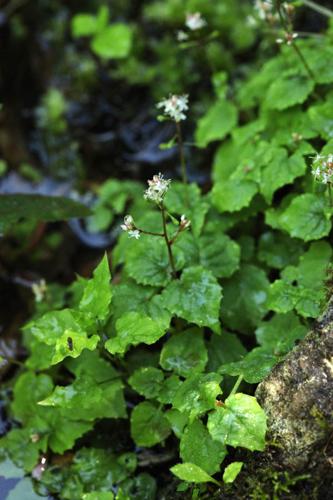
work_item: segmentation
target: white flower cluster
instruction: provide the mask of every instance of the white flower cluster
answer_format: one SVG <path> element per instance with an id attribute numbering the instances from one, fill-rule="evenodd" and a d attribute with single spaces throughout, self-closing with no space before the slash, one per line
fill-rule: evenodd
<path id="1" fill-rule="evenodd" d="M 254 6 L 255 10 L 257 13 L 258 17 L 262 20 L 266 20 L 270 21 L 273 20 L 274 16 L 274 11 L 273 13 L 274 6 L 272 1 L 270 0 L 265 0 L 267 1 L 261 0 L 255 0 Z"/>
<path id="2" fill-rule="evenodd" d="M 36 302 L 42 302 L 46 295 L 47 291 L 47 285 L 45 280 L 43 279 L 42 278 L 39 282 L 33 283 L 31 288 L 33 293 L 35 297 Z"/>
<path id="3" fill-rule="evenodd" d="M 284 35 L 284 38 L 280 38 L 276 39 L 276 43 L 280 44 L 284 44 L 284 43 L 290 46 L 298 36 L 298 34 L 296 33 L 290 33 L 286 32 Z"/>
<path id="4" fill-rule="evenodd" d="M 132 215 L 126 215 L 124 218 L 124 223 L 120 226 L 123 231 L 127 232 L 129 237 L 137 239 L 141 238 L 140 237 L 140 232 L 137 228 L 136 230 L 134 222 Z"/>
<path id="5" fill-rule="evenodd" d="M 148 180 L 148 189 L 145 191 L 144 198 L 159 204 L 163 201 L 164 197 L 170 186 L 171 180 L 164 179 L 163 175 L 160 172 L 158 175 L 154 175 L 152 180 Z"/>
<path id="6" fill-rule="evenodd" d="M 207 21 L 203 18 L 200 12 L 196 12 L 194 13 L 187 13 L 185 23 L 186 27 L 192 31 L 195 31 L 201 29 L 207 25 Z"/>
<path id="7" fill-rule="evenodd" d="M 184 112 L 188 110 L 188 95 L 170 95 L 170 97 L 162 100 L 157 104 L 157 108 L 163 108 L 163 113 L 172 119 L 177 122 L 179 122 L 186 119 L 186 116 Z"/>
<path id="8" fill-rule="evenodd" d="M 318 154 L 314 159 L 312 167 L 312 174 L 317 181 L 325 184 L 329 183 L 333 183 L 333 154 L 325 156 Z"/>

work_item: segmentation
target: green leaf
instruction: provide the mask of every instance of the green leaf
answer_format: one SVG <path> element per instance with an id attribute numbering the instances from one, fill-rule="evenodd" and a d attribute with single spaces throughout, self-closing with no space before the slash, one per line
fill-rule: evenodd
<path id="1" fill-rule="evenodd" d="M 232 329 L 245 333 L 250 332 L 252 328 L 257 326 L 267 311 L 265 305 L 268 295 L 269 283 L 263 270 L 253 265 L 246 264 L 231 278 L 224 281 L 224 297 L 222 303 L 221 312 L 224 323 Z"/>
<path id="2" fill-rule="evenodd" d="M 100 339 L 98 335 L 93 335 L 92 337 L 88 338 L 85 332 L 66 329 L 61 337 L 56 341 L 55 346 L 55 351 L 52 357 L 51 364 L 56 364 L 60 362 L 68 356 L 76 358 L 81 354 L 84 349 L 87 349 L 91 351 L 95 350 Z"/>
<path id="3" fill-rule="evenodd" d="M 285 268 L 281 275 L 282 279 L 278 280 L 271 284 L 267 304 L 266 306 L 279 313 L 285 313 L 295 308 L 300 315 L 307 317 L 318 317 L 321 311 L 321 306 L 324 301 L 325 296 L 324 281 L 329 263 L 332 255 L 332 250 L 327 242 L 323 241 L 321 242 L 312 243 L 308 251 L 301 256 L 298 267 L 293 266 L 289 266 Z"/>
<path id="4" fill-rule="evenodd" d="M 110 282 L 111 277 L 107 255 L 105 255 L 93 273 L 93 277 L 86 283 L 80 303 L 79 308 L 83 313 L 88 313 L 103 324 L 108 317 L 112 294 L 112 290 Z"/>
<path id="5" fill-rule="evenodd" d="M 132 376 L 128 380 L 128 382 L 133 389 L 141 395 L 147 398 L 154 398 L 158 395 L 161 390 L 163 381 L 164 379 L 164 375 L 162 371 L 156 368 L 152 367 L 142 367 L 135 371 Z"/>
<path id="6" fill-rule="evenodd" d="M 72 18 L 71 25 L 72 34 L 74 38 L 85 36 L 91 36 L 95 34 L 97 29 L 97 20 L 95 16 L 88 14 L 77 14 Z"/>
<path id="7" fill-rule="evenodd" d="M 271 85 L 266 93 L 265 104 L 266 107 L 272 109 L 283 110 L 290 107 L 304 102 L 313 90 L 315 82 L 306 75 L 285 73 L 282 77 L 277 78 Z"/>
<path id="8" fill-rule="evenodd" d="M 169 423 L 159 408 L 151 403 L 147 402 L 143 402 L 138 404 L 133 410 L 131 416 L 131 434 L 134 441 L 139 446 L 151 447 L 163 441 L 167 438 L 171 431 Z"/>
<path id="9" fill-rule="evenodd" d="M 312 126 L 323 139 L 328 140 L 333 139 L 333 120 L 332 116 L 333 110 L 333 101 L 331 96 L 327 101 L 314 105 L 308 109 L 308 119 Z"/>
<path id="10" fill-rule="evenodd" d="M 51 395 L 44 399 L 39 401 L 39 405 L 46 407 L 61 408 L 63 416 L 68 416 L 75 415 L 75 419 L 92 421 L 97 418 L 121 418 L 126 417 L 126 412 L 123 394 L 123 385 L 120 379 L 112 380 L 106 380 L 98 385 L 95 380 L 91 378 L 77 378 L 72 385 L 54 387 L 55 388 Z"/>
<path id="11" fill-rule="evenodd" d="M 175 280 L 170 283 L 162 293 L 162 299 L 165 305 L 170 312 L 175 315 L 199 326 L 205 326 L 209 327 L 216 332 L 220 332 L 219 317 L 219 308 L 222 295 L 222 290 L 216 279 L 210 271 L 206 270 L 200 266 L 185 269 L 180 280 Z"/>
<path id="12" fill-rule="evenodd" d="M 331 211 L 327 205 L 325 199 L 310 193 L 306 193 L 295 197 L 285 211 L 280 215 L 279 220 L 281 228 L 287 231 L 292 237 L 296 237 L 307 241 L 320 239 L 328 235 L 331 229 Z"/>
<path id="13" fill-rule="evenodd" d="M 214 233 L 203 233 L 199 240 L 200 264 L 212 272 L 216 277 L 221 278 L 229 277 L 239 268 L 240 254 L 240 249 L 239 245 L 226 235 L 222 234 L 218 230 Z"/>
<path id="14" fill-rule="evenodd" d="M 241 470 L 244 464 L 243 462 L 234 462 L 230 464 L 225 468 L 223 476 L 223 480 L 225 484 L 229 484 L 234 482 Z"/>
<path id="15" fill-rule="evenodd" d="M 141 343 L 144 343 L 149 345 L 154 343 L 163 336 L 167 328 L 166 324 L 162 324 L 157 320 L 155 320 L 148 316 L 135 312 L 129 312 L 116 321 L 116 336 L 108 340 L 105 344 L 105 348 L 112 354 L 124 354 L 129 345 L 137 345 Z"/>
<path id="16" fill-rule="evenodd" d="M 299 241 L 279 232 L 268 231 L 261 234 L 259 241 L 258 254 L 258 258 L 260 261 L 265 263 L 270 267 L 278 269 L 282 269 L 291 264 L 296 264 L 303 250 L 303 248 Z"/>
<path id="17" fill-rule="evenodd" d="M 94 350 L 99 340 L 99 335 L 88 336 L 90 332 L 94 330 L 94 322 L 84 314 L 70 309 L 62 309 L 64 310 L 48 312 L 41 317 L 25 326 L 25 330 L 30 333 L 35 341 L 42 344 L 46 344 L 40 352 L 45 355 L 45 359 L 33 360 L 33 367 L 45 368 L 53 364 L 58 363 L 68 356 L 75 357 L 79 356 L 83 349 Z"/>
<path id="18" fill-rule="evenodd" d="M 212 482 L 219 486 L 219 483 L 202 469 L 198 466 L 194 464 L 190 463 L 185 463 L 181 464 L 178 464 L 170 468 L 170 471 L 181 480 L 189 482 L 200 483 Z"/>
<path id="19" fill-rule="evenodd" d="M 128 275 L 140 284 L 160 287 L 165 285 L 171 280 L 171 271 L 166 244 L 163 238 L 147 236 L 143 236 L 138 240 L 133 241 L 127 252 L 125 264 L 125 269 Z M 175 247 L 175 261 L 176 269 L 179 270 L 184 266 L 184 257 Z"/>
<path id="20" fill-rule="evenodd" d="M 246 395 L 241 393 L 237 393 L 228 397 L 225 401 L 224 406 L 217 409 L 208 416 L 208 429 L 213 439 L 220 442 L 225 445 L 236 447 L 240 446 L 248 449 L 252 451 L 256 450 L 263 451 L 265 446 L 266 422 L 266 415 L 254 397 Z"/>
<path id="21" fill-rule="evenodd" d="M 97 56 L 106 59 L 121 59 L 126 57 L 129 55 L 132 45 L 132 31 L 126 24 L 120 23 L 116 23 L 107 27 L 96 35 L 91 42 L 91 47 Z"/>
<path id="22" fill-rule="evenodd" d="M 167 193 L 165 199 L 165 205 L 168 211 L 179 216 L 185 214 L 187 218 L 191 221 L 191 229 L 196 237 L 200 235 L 204 222 L 205 216 L 209 207 L 208 203 L 201 195 L 201 191 L 197 184 L 192 184 L 184 185 L 183 183 L 173 182 L 172 187 Z"/>
<path id="23" fill-rule="evenodd" d="M 271 155 L 271 160 L 268 160 L 267 166 L 263 168 L 262 175 L 261 186 L 260 190 L 268 203 L 272 202 L 273 195 L 276 190 L 284 186 L 284 185 L 292 183 L 294 179 L 302 175 L 306 172 L 307 166 L 301 154 L 296 153 L 289 157 L 287 151 L 283 148 L 272 148 Z"/>
<path id="24" fill-rule="evenodd" d="M 180 375 L 186 377 L 193 373 L 201 372 L 204 371 L 208 358 L 203 336 L 203 332 L 196 328 L 192 328 L 185 331 L 171 336 L 163 346 L 160 357 L 160 364 L 164 370 L 171 370 Z"/>
<path id="25" fill-rule="evenodd" d="M 231 212 L 237 211 L 249 205 L 252 199 L 258 190 L 258 186 L 254 181 L 250 180 L 235 179 L 231 178 L 231 179 L 215 183 L 212 190 L 212 201 L 217 210 L 224 213 L 224 211 Z"/>
<path id="26" fill-rule="evenodd" d="M 220 366 L 230 362 L 237 361 L 241 358 L 246 354 L 246 349 L 236 335 L 223 331 L 222 331 L 221 335 L 212 335 L 209 341 L 208 346 L 209 361 L 208 364 L 208 371 L 217 371 Z"/>
<path id="27" fill-rule="evenodd" d="M 175 409 L 171 409 L 166 412 L 165 415 L 171 426 L 172 430 L 176 436 L 176 437 L 180 439 L 183 433 L 184 428 L 185 426 L 188 422 L 188 415 L 179 411 Z"/>
<path id="28" fill-rule="evenodd" d="M 28 220 L 35 221 L 43 221 L 50 222 L 71 219 L 69 218 L 84 217 L 90 215 L 90 210 L 85 206 L 73 200 L 62 197 L 25 194 L 2 194 L 0 197 L 0 219 L 5 228 L 10 228 L 10 226 L 19 222 Z"/>
<path id="29" fill-rule="evenodd" d="M 268 321 L 262 322 L 256 330 L 255 333 L 258 343 L 262 345 L 264 348 L 269 349 L 275 354 L 282 354 L 286 353 L 293 348 L 295 341 L 303 338 L 308 330 L 305 326 L 301 324 L 297 316 L 294 313 L 290 312 L 286 314 L 278 314 Z"/>
<path id="30" fill-rule="evenodd" d="M 207 429 L 200 420 L 196 419 L 186 427 L 182 435 L 180 443 L 180 456 L 184 462 L 189 462 L 198 466 L 209 474 L 214 474 L 220 469 L 220 465 L 227 453 L 226 447 L 219 442 L 213 440 Z"/>
<path id="31" fill-rule="evenodd" d="M 268 375 L 275 364 L 280 361 L 280 358 L 272 352 L 270 348 L 261 347 L 257 347 L 247 354 L 239 361 L 224 364 L 217 370 L 221 373 L 233 376 L 242 376 L 246 382 L 253 384 L 261 381 Z"/>
<path id="32" fill-rule="evenodd" d="M 212 105 L 204 116 L 199 119 L 195 136 L 197 145 L 202 148 L 207 146 L 207 144 L 215 140 L 222 139 L 233 129 L 237 122 L 237 109 L 233 104 L 223 98 Z"/>
<path id="33" fill-rule="evenodd" d="M 196 374 L 192 375 L 180 385 L 173 399 L 173 407 L 177 409 L 181 412 L 187 412 L 190 416 L 191 419 L 215 407 L 216 397 L 222 392 L 220 385 L 222 378 L 223 377 L 215 373 L 211 373 L 207 374 Z"/>
<path id="34" fill-rule="evenodd" d="M 171 404 L 174 398 L 177 391 L 182 383 L 179 378 L 179 377 L 173 374 L 169 377 L 165 379 L 161 387 L 161 389 L 158 395 L 157 396 L 157 400 L 162 403 L 165 404 Z"/>

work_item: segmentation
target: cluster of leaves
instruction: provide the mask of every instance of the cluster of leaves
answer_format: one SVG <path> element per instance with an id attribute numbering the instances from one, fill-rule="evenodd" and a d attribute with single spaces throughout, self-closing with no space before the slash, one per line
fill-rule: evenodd
<path id="1" fill-rule="evenodd" d="M 144 234 L 137 242 L 123 233 L 110 253 L 113 278 L 105 255 L 89 280 L 79 278 L 60 299 L 37 305 L 35 316 L 24 327 L 23 336 L 29 355 L 14 384 L 11 411 L 17 425 L 0 442 L 1 447 L 16 465 L 35 475 L 41 456 L 50 456 L 50 464 L 40 478 L 39 485 L 65 499 L 110 499 L 155 498 L 157 485 L 152 475 L 138 472 L 143 448 L 173 449 L 171 472 L 184 482 L 222 484 L 221 464 L 226 460 L 223 477 L 225 485 L 233 481 L 242 468 L 242 462 L 233 462 L 233 448 L 262 451 L 265 446 L 266 416 L 253 395 L 253 385 L 261 381 L 304 335 L 325 304 L 324 281 L 332 254 L 330 240 L 332 209 L 325 187 L 314 182 L 310 172 L 311 155 L 333 153 L 332 121 L 333 95 L 328 85 L 333 82 L 331 38 L 323 37 L 296 41 L 313 77 L 292 47 L 284 46 L 279 52 L 228 83 L 228 61 L 220 65 L 221 45 L 214 39 L 204 47 L 204 56 L 215 69 L 210 77 L 214 95 L 198 105 L 195 142 L 198 149 L 215 146 L 212 190 L 204 193 L 194 182 L 187 185 L 174 181 L 165 198 L 165 208 L 171 215 L 166 229 L 170 236 L 174 231 L 174 222 L 184 213 L 191 222 L 191 229 L 183 233 L 173 246 L 177 279 L 172 277 L 165 240 Z M 132 47 L 133 28 L 109 19 L 108 11 L 102 6 L 96 15 L 79 14 L 71 20 L 73 38 L 87 37 L 90 50 L 103 61 L 121 59 L 121 63 L 111 71 L 133 83 L 148 84 L 165 76 L 165 84 L 177 91 L 180 85 L 190 84 L 195 57 L 172 73 L 173 56 L 181 50 L 168 35 L 153 48 L 161 58 L 160 66 L 145 72 L 142 46 Z M 88 227 L 93 231 L 106 230 L 129 210 L 138 226 L 155 233 L 162 230 L 161 214 L 143 199 L 141 183 L 111 179 L 101 185 Z M 254 40 L 254 29 L 235 13 L 232 0 L 219 7 L 201 0 L 186 2 L 186 11 L 200 10 L 214 30 L 224 29 L 238 51 L 248 47 Z M 145 7 L 145 18 L 158 23 L 160 18 L 172 27 L 184 22 L 184 6 L 180 0 L 154 1 Z M 106 436 L 103 446 L 97 446 L 91 437 L 100 422 L 112 420 L 113 427 L 122 430 L 128 418 L 127 442 L 122 449 Z M 61 206 L 61 200 L 55 212 L 50 205 L 47 221 L 85 214 L 79 206 Z M 1 210 L 8 226 L 28 213 L 22 206 L 17 212 L 9 199 Z M 54 120 L 56 131 L 62 131 L 64 111 L 53 114 L 50 98 L 48 120 Z M 51 457 L 72 450 L 70 465 L 58 463 Z M 42 210 L 40 205 L 30 210 L 34 219 Z"/>

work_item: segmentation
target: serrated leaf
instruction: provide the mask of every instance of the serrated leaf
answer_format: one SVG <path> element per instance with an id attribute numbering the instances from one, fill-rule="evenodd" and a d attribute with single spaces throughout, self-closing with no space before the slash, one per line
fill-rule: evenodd
<path id="1" fill-rule="evenodd" d="M 128 275 L 140 284 L 160 287 L 166 285 L 171 279 L 171 270 L 169 261 L 167 248 L 165 242 L 162 238 L 141 236 L 140 240 L 131 241 L 132 245 L 128 249 L 125 264 L 125 269 Z M 184 266 L 184 258 L 181 252 L 177 251 L 177 247 L 174 247 L 176 269 L 179 270 Z"/>
<path id="2" fill-rule="evenodd" d="M 329 140 L 333 138 L 333 120 L 332 116 L 333 110 L 333 102 L 332 97 L 323 103 L 316 104 L 308 109 L 308 118 L 311 123 L 313 127 L 322 138 L 326 140 Z"/>
<path id="3" fill-rule="evenodd" d="M 141 395 L 147 398 L 154 398 L 158 395 L 161 390 L 163 385 L 164 375 L 162 371 L 156 368 L 152 367 L 142 367 L 135 371 L 128 380 L 128 382 L 133 389 Z"/>
<path id="4" fill-rule="evenodd" d="M 327 268 L 331 258 L 332 251 L 328 243 L 323 241 L 321 242 L 312 243 L 308 251 L 301 256 L 298 267 L 294 266 L 287 266 L 282 273 L 282 279 L 276 281 L 270 285 L 267 307 L 279 313 L 285 313 L 295 308 L 298 313 L 306 317 L 318 317 L 321 311 L 321 306 L 324 299 L 324 280 Z"/>
<path id="5" fill-rule="evenodd" d="M 109 339 L 105 344 L 105 348 L 112 354 L 123 354 L 130 345 L 137 345 L 141 343 L 144 343 L 149 345 L 154 343 L 163 336 L 167 328 L 165 324 L 161 324 L 158 320 L 154 320 L 150 317 L 136 312 L 129 312 L 116 321 L 116 336 Z"/>
<path id="6" fill-rule="evenodd" d="M 170 468 L 170 471 L 181 480 L 189 482 L 200 483 L 212 482 L 219 486 L 219 483 L 202 469 L 196 465 L 191 463 L 184 463 L 182 464 L 178 464 Z"/>
<path id="7" fill-rule="evenodd" d="M 133 410 L 131 416 L 131 434 L 134 441 L 139 446 L 151 447 L 166 439 L 171 431 L 170 424 L 158 407 L 148 402 L 144 402 L 138 404 Z"/>
<path id="8" fill-rule="evenodd" d="M 258 190 L 258 186 L 254 181 L 241 179 L 234 179 L 230 179 L 225 181 L 220 181 L 214 184 L 212 192 L 212 201 L 217 210 L 221 212 L 234 212 L 248 206 Z"/>
<path id="9" fill-rule="evenodd" d="M 234 482 L 241 470 L 244 464 L 243 462 L 233 462 L 226 467 L 223 474 L 223 481 L 225 484 L 229 484 Z"/>
<path id="10" fill-rule="evenodd" d="M 186 377 L 192 373 L 203 372 L 208 359 L 207 351 L 204 343 L 203 332 L 197 328 L 193 328 L 183 332 L 172 335 L 163 346 L 160 356 L 160 364 L 164 370 L 172 370 L 179 375 Z"/>
<path id="11" fill-rule="evenodd" d="M 246 349 L 236 335 L 223 331 L 222 331 L 221 335 L 212 335 L 209 341 L 208 346 L 209 361 L 208 364 L 208 371 L 217 371 L 220 366 L 230 362 L 237 361 L 243 357 L 246 353 Z"/>
<path id="12" fill-rule="evenodd" d="M 293 237 L 299 238 L 307 241 L 320 239 L 329 234 L 331 227 L 331 211 L 328 206 L 326 200 L 311 193 L 307 193 L 295 197 L 285 211 L 280 215 L 279 220 L 281 227 L 285 230 Z"/>
<path id="13" fill-rule="evenodd" d="M 262 452 L 265 446 L 266 422 L 266 417 L 265 413 L 254 397 L 246 395 L 241 393 L 237 393 L 228 397 L 225 401 L 224 406 L 218 408 L 208 416 L 208 429 L 213 439 L 220 442 L 225 445 L 236 447 L 240 446 L 248 449 L 252 451 L 257 450 Z"/>
<path id="14" fill-rule="evenodd" d="M 301 324 L 297 316 L 294 313 L 290 312 L 286 314 L 278 314 L 268 321 L 262 322 L 256 330 L 255 333 L 258 343 L 262 345 L 265 348 L 271 350 L 273 354 L 283 354 L 288 352 L 294 345 L 295 341 L 303 338 L 308 330 L 305 326 Z"/>
<path id="15" fill-rule="evenodd" d="M 182 413 L 179 411 L 175 409 L 171 409 L 166 412 L 165 415 L 168 420 L 175 435 L 180 439 L 182 435 L 185 426 L 188 422 L 188 416 L 186 413 Z"/>
<path id="16" fill-rule="evenodd" d="M 54 348 L 54 353 L 52 357 L 51 364 L 56 364 L 60 362 L 67 357 L 77 358 L 85 348 L 91 351 L 95 350 L 100 339 L 99 335 L 94 335 L 88 338 L 85 332 L 66 329 L 63 334 L 56 342 Z"/>
<path id="17" fill-rule="evenodd" d="M 95 54 L 104 59 L 121 59 L 127 57 L 130 52 L 132 44 L 132 31 L 126 24 L 120 23 L 114 23 L 103 30 L 96 35 L 91 42 L 91 47 Z"/>
<path id="18" fill-rule="evenodd" d="M 208 374 L 196 374 L 192 375 L 181 384 L 174 397 L 172 406 L 182 412 L 188 413 L 191 419 L 215 407 L 216 396 L 222 393 L 220 383 L 223 377 L 215 373 L 210 373 Z"/>
<path id="19" fill-rule="evenodd" d="M 167 193 L 165 200 L 165 205 L 168 211 L 179 216 L 185 214 L 187 218 L 191 221 L 191 229 L 196 237 L 200 235 L 204 222 L 205 216 L 208 210 L 209 205 L 205 199 L 201 195 L 200 188 L 195 184 L 184 185 L 183 183 L 173 182 L 172 187 Z"/>
<path id="20" fill-rule="evenodd" d="M 226 235 L 218 233 L 203 233 L 199 240 L 200 264 L 205 268 L 209 269 L 217 278 L 222 278 L 230 277 L 239 267 L 240 255 L 240 248 L 238 244 Z"/>
<path id="21" fill-rule="evenodd" d="M 302 246 L 298 240 L 290 238 L 289 236 L 279 232 L 268 231 L 261 234 L 259 241 L 258 254 L 258 258 L 261 262 L 265 262 L 270 267 L 278 269 L 282 269 L 290 264 L 296 264 L 303 250 Z"/>
<path id="22" fill-rule="evenodd" d="M 83 295 L 79 304 L 79 308 L 82 312 L 87 313 L 97 320 L 102 323 L 108 318 L 110 305 L 112 296 L 112 290 L 110 281 L 111 277 L 107 255 L 105 255 L 96 268 L 93 273 L 93 277 L 87 281 L 83 291 Z"/>
<path id="23" fill-rule="evenodd" d="M 171 404 L 175 396 L 175 395 L 182 383 L 179 377 L 174 374 L 164 380 L 161 387 L 160 391 L 156 398 L 158 401 L 164 404 Z"/>
<path id="24" fill-rule="evenodd" d="M 257 347 L 245 355 L 240 361 L 224 364 L 217 370 L 221 373 L 233 376 L 242 376 L 246 382 L 253 384 L 262 381 L 270 372 L 273 367 L 281 358 L 274 354 L 270 348 Z"/>
<path id="25" fill-rule="evenodd" d="M 221 99 L 210 107 L 205 115 L 199 119 L 195 135 L 196 140 L 198 147 L 206 147 L 208 143 L 218 139 L 222 139 L 230 132 L 237 122 L 237 110 L 234 105 L 225 99 Z"/>
<path id="26" fill-rule="evenodd" d="M 268 89 L 265 100 L 265 107 L 272 109 L 283 110 L 290 107 L 304 102 L 311 93 L 314 88 L 314 82 L 306 75 L 298 74 L 290 74 L 286 73 L 275 80 Z"/>
<path id="27" fill-rule="evenodd" d="M 272 150 L 272 157 L 267 166 L 263 168 L 262 173 L 261 186 L 260 190 L 268 203 L 272 203 L 272 197 L 276 190 L 284 186 L 284 185 L 292 183 L 294 179 L 302 175 L 306 172 L 307 166 L 301 154 L 296 153 L 289 157 L 286 150 L 283 148 L 276 148 Z"/>
<path id="28" fill-rule="evenodd" d="M 227 450 L 225 446 L 218 442 L 213 440 L 206 427 L 200 420 L 196 419 L 184 429 L 180 442 L 180 456 L 184 462 L 192 463 L 198 466 L 209 474 L 214 474 L 220 469 L 220 465 L 227 453 Z"/>
<path id="29" fill-rule="evenodd" d="M 252 328 L 257 326 L 267 311 L 265 304 L 268 296 L 269 284 L 266 275 L 262 269 L 252 265 L 246 264 L 241 267 L 240 271 L 236 272 L 230 280 L 225 280 L 224 285 L 224 297 L 222 303 L 221 312 L 224 323 L 232 329 L 245 333 L 250 332 Z"/>
<path id="30" fill-rule="evenodd" d="M 219 321 L 219 308 L 222 295 L 222 290 L 216 279 L 210 271 L 206 270 L 203 267 L 197 266 L 185 269 L 180 279 L 171 282 L 162 293 L 162 299 L 167 309 L 173 314 L 199 326 L 205 326 L 210 327 L 214 332 L 219 332 L 220 328 Z"/>

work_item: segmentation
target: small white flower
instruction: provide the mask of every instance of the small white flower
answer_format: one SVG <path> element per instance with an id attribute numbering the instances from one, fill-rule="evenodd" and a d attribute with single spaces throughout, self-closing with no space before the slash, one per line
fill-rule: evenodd
<path id="1" fill-rule="evenodd" d="M 180 43 L 181 42 L 188 40 L 189 37 L 187 33 L 182 30 L 179 30 L 177 33 L 177 39 Z"/>
<path id="2" fill-rule="evenodd" d="M 203 18 L 200 12 L 197 12 L 193 13 L 189 13 L 186 15 L 186 19 L 185 24 L 191 31 L 193 31 L 201 29 L 207 25 L 207 21 Z"/>
<path id="3" fill-rule="evenodd" d="M 267 16 L 272 14 L 273 9 L 273 5 L 271 1 L 256 0 L 254 4 L 254 7 L 257 13 L 259 18 L 263 20 L 266 20 Z"/>
<path id="4" fill-rule="evenodd" d="M 36 302 L 42 302 L 47 292 L 47 288 L 46 281 L 43 279 L 42 278 L 39 282 L 35 283 L 32 284 L 32 292 L 34 293 Z"/>
<path id="5" fill-rule="evenodd" d="M 126 232 L 131 230 L 134 229 L 134 221 L 132 216 L 130 215 L 126 215 L 124 218 L 124 224 L 123 224 L 120 226 L 122 230 Z"/>
<path id="6" fill-rule="evenodd" d="M 280 38 L 276 39 L 276 43 L 281 44 L 285 43 L 289 46 L 291 45 L 298 36 L 298 34 L 296 33 L 290 33 L 286 32 L 284 35 L 284 38 Z"/>
<path id="7" fill-rule="evenodd" d="M 324 184 L 333 183 L 333 157 L 332 153 L 327 156 L 317 154 L 314 158 L 311 172 L 315 179 L 316 180 Z"/>
<path id="8" fill-rule="evenodd" d="M 191 221 L 187 219 L 185 215 L 184 214 L 181 216 L 180 223 L 180 229 L 183 230 L 184 230 L 190 227 L 191 223 Z"/>
<path id="9" fill-rule="evenodd" d="M 140 237 L 140 231 L 138 230 L 129 230 L 128 232 L 128 236 L 131 238 L 139 239 Z"/>
<path id="10" fill-rule="evenodd" d="M 158 175 L 154 175 L 152 180 L 148 180 L 148 189 L 145 191 L 144 198 L 159 204 L 162 202 L 171 182 L 171 180 L 164 179 L 163 175 L 160 172 Z"/>
<path id="11" fill-rule="evenodd" d="M 157 108 L 163 108 L 164 114 L 177 122 L 181 121 L 186 119 L 186 114 L 183 112 L 188 110 L 188 95 L 170 95 L 170 97 L 162 100 L 157 104 Z"/>

